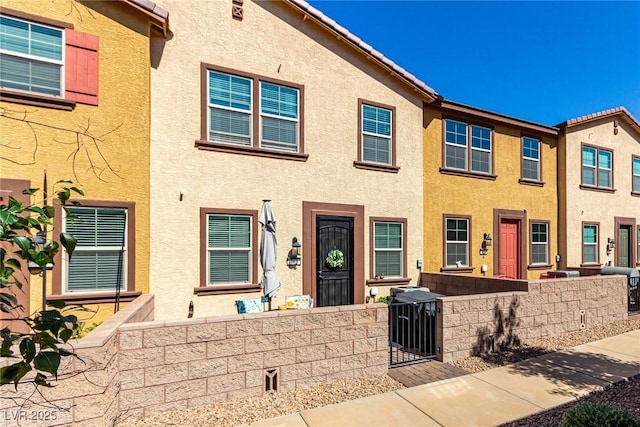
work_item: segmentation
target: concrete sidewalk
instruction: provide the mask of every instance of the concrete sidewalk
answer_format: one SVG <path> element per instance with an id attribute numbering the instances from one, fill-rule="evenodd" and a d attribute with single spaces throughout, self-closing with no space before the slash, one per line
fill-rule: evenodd
<path id="1" fill-rule="evenodd" d="M 568 402 L 612 383 L 640 374 L 640 329 L 616 336 L 499 368 L 374 396 L 303 411 L 298 413 L 253 423 L 252 426 L 334 427 L 341 426 L 492 426 L 521 418 Z"/>

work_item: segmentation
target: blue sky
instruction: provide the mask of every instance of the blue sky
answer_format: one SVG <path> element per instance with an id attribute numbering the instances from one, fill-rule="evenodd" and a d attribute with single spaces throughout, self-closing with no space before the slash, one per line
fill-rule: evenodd
<path id="1" fill-rule="evenodd" d="M 307 0 L 315 7 L 433 88 L 447 99 L 542 124 L 554 125 L 568 119 L 623 105 L 640 121 L 640 1 L 617 2 L 567 1 L 558 2 L 544 1 L 536 2 L 432 1 Z"/>

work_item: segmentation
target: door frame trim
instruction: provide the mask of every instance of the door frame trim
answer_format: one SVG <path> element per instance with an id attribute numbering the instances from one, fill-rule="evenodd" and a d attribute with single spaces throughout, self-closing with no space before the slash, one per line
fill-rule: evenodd
<path id="1" fill-rule="evenodd" d="M 527 237 L 528 233 L 527 226 L 527 214 L 526 210 L 516 210 L 500 209 L 494 208 L 493 213 L 493 219 L 494 237 L 493 242 L 494 252 L 493 256 L 494 268 L 494 274 L 500 273 L 500 261 L 501 257 L 500 248 L 500 226 L 503 220 L 515 220 L 519 222 L 520 231 L 519 260 L 520 279 L 527 279 L 527 255 Z"/>
<path id="2" fill-rule="evenodd" d="M 626 225 L 631 227 L 629 238 L 630 251 L 629 256 L 629 262 L 632 267 L 636 264 L 637 260 L 636 249 L 638 244 L 635 240 L 636 224 L 636 219 L 628 217 L 619 217 L 615 216 L 614 219 L 614 238 L 616 241 L 616 246 L 614 250 L 614 265 L 619 266 L 619 255 L 618 244 L 620 240 L 619 232 L 620 230 L 620 226 Z"/>
<path id="3" fill-rule="evenodd" d="M 354 304 L 364 304 L 364 276 L 364 206 L 303 201 L 303 249 L 302 263 L 303 271 L 303 294 L 307 294 L 316 299 L 315 277 L 316 273 L 316 236 L 317 216 L 331 216 L 352 217 L 354 224 L 353 232 L 354 256 L 353 274 L 354 286 Z"/>

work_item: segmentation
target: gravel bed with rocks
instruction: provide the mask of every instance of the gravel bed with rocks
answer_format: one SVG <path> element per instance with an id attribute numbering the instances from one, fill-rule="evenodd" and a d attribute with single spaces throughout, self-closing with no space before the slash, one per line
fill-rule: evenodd
<path id="1" fill-rule="evenodd" d="M 328 384 L 321 384 L 305 390 L 296 390 L 269 395 L 262 397 L 237 399 L 186 410 L 168 412 L 141 419 L 120 421 L 116 426 L 123 427 L 177 426 L 232 426 L 249 423 L 327 405 L 402 389 L 404 385 L 385 375 L 372 376 L 341 380 Z M 640 314 L 630 318 L 592 329 L 564 334 L 560 336 L 541 339 L 507 352 L 479 357 L 470 357 L 451 363 L 470 372 L 479 372 L 556 351 L 617 335 L 633 330 L 640 329 Z M 610 386 L 600 391 L 596 391 L 584 398 L 591 401 L 611 404 L 632 410 L 640 416 L 640 375 L 630 380 Z M 507 424 L 509 427 L 532 426 L 558 426 L 565 411 L 577 402 L 577 401 Z"/>

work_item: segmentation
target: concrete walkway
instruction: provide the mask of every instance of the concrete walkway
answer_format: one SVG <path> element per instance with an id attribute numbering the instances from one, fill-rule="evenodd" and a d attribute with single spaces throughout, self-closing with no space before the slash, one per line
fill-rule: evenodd
<path id="1" fill-rule="evenodd" d="M 339 426 L 446 426 L 493 426 L 527 416 L 566 403 L 607 385 L 640 374 L 640 329 L 624 334 L 475 374 L 471 374 L 388 393 L 303 411 L 298 413 L 253 423 L 252 426 L 332 427 Z"/>

